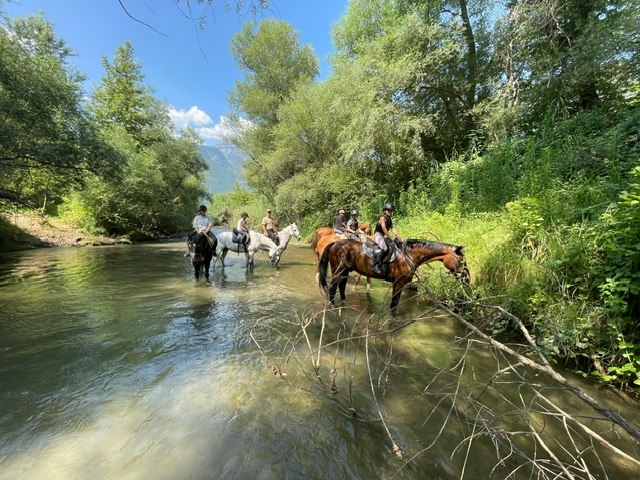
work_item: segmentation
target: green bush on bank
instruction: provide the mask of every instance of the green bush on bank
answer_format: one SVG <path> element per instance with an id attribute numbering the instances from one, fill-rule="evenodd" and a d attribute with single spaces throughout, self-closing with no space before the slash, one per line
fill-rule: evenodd
<path id="1" fill-rule="evenodd" d="M 640 384 L 640 340 L 638 331 L 640 278 L 640 170 L 638 166 L 637 137 L 638 115 L 634 112 L 617 124 L 598 112 L 591 112 L 569 121 L 543 126 L 538 136 L 494 147 L 483 155 L 451 162 L 405 192 L 400 199 L 404 217 L 397 220 L 404 236 L 435 238 L 448 243 L 464 244 L 473 280 L 472 289 L 463 289 L 447 276 L 421 272 L 425 284 L 439 298 L 469 298 L 483 303 L 502 306 L 523 320 L 542 349 L 554 361 L 570 361 L 608 381 Z M 508 319 L 485 313 L 485 326 L 496 334 L 513 329 Z"/>

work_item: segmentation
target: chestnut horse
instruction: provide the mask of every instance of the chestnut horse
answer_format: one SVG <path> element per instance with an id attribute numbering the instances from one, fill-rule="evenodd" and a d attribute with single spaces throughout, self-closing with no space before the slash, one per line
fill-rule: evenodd
<path id="1" fill-rule="evenodd" d="M 327 236 L 332 235 L 336 235 L 332 227 L 328 226 L 318 228 L 314 233 L 311 240 L 311 248 L 315 250 L 317 249 L 317 245 L 320 239 Z M 371 227 L 369 223 L 362 223 L 358 225 L 358 230 L 362 231 L 364 234 L 369 235 L 371 234 Z M 317 264 L 317 260 L 313 263 Z M 320 249 L 320 254 L 322 251 Z"/>
<path id="2" fill-rule="evenodd" d="M 333 304 L 337 287 L 339 287 L 341 300 L 345 300 L 345 288 L 348 278 L 349 272 L 355 271 L 368 277 L 379 278 L 392 283 L 393 287 L 391 305 L 391 313 L 395 317 L 402 290 L 412 279 L 418 267 L 423 264 L 435 261 L 442 261 L 447 269 L 466 284 L 470 284 L 470 275 L 466 263 L 462 246 L 434 242 L 425 240 L 413 239 L 400 243 L 395 261 L 386 265 L 386 275 L 373 272 L 374 261 L 365 252 L 363 244 L 355 240 L 348 239 L 338 241 L 326 247 L 319 262 L 319 284 L 328 295 L 329 301 Z M 327 265 L 331 263 L 332 275 L 330 284 L 327 283 Z"/>

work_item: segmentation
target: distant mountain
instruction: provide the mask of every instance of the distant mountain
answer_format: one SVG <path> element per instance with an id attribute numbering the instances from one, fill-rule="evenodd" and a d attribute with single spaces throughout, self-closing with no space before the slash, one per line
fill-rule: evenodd
<path id="1" fill-rule="evenodd" d="M 209 166 L 205 181 L 208 192 L 213 195 L 232 191 L 234 185 L 238 182 L 245 186 L 247 185 L 242 175 L 242 165 L 246 159 L 246 155 L 234 146 L 229 144 L 221 144 L 214 146 L 200 146 L 200 151 L 204 159 Z"/>

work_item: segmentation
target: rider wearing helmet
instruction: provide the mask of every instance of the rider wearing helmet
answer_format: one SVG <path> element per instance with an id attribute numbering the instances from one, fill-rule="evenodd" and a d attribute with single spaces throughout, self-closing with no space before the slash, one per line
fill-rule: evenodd
<path id="1" fill-rule="evenodd" d="M 358 228 L 359 224 L 357 216 L 358 217 L 359 213 L 357 209 L 351 210 L 351 215 L 346 225 L 346 231 L 352 236 L 357 237 L 358 233 Z"/>
<path id="2" fill-rule="evenodd" d="M 345 210 L 341 208 L 339 211 L 334 223 L 333 230 L 334 228 L 334 233 L 340 235 L 344 234 L 347 229 L 347 227 L 344 222 L 345 222 L 344 216 L 345 214 Z"/>
<path id="3" fill-rule="evenodd" d="M 399 238 L 397 231 L 393 226 L 392 218 L 394 207 L 392 203 L 385 203 L 383 206 L 383 213 L 379 218 L 374 231 L 374 241 L 381 249 L 376 256 L 376 262 L 373 268 L 374 273 L 382 274 L 382 260 L 386 255 L 388 247 L 385 241 L 385 237 L 388 237 L 392 239 Z"/>

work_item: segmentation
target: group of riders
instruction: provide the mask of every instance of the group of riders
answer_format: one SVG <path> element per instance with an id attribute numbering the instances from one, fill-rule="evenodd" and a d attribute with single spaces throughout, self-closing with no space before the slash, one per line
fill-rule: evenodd
<path id="1" fill-rule="evenodd" d="M 373 239 L 380 249 L 375 252 L 375 264 L 373 268 L 374 272 L 380 274 L 382 273 L 382 263 L 390 247 L 384 239 L 388 238 L 392 240 L 396 239 L 400 240 L 397 230 L 393 227 L 392 215 L 395 207 L 390 203 L 385 203 L 382 209 L 382 213 L 379 217 L 375 226 Z M 349 238 L 353 238 L 361 241 L 363 240 L 359 228 L 359 211 L 356 209 L 351 210 L 349 218 L 345 224 L 345 209 L 340 209 L 334 223 L 333 229 L 336 234 L 341 235 L 345 235 Z"/>
<path id="2" fill-rule="evenodd" d="M 375 226 L 373 239 L 380 249 L 375 254 L 373 271 L 379 274 L 382 273 L 382 263 L 389 249 L 385 238 L 401 240 L 396 230 L 393 226 L 392 218 L 394 207 L 392 203 L 385 203 Z M 361 240 L 358 221 L 359 213 L 357 209 L 351 210 L 349 219 L 345 222 L 345 209 L 340 209 L 334 223 L 333 230 L 337 234 Z M 197 233 L 203 233 L 214 239 L 212 230 L 213 224 L 211 219 L 207 214 L 207 208 L 204 204 L 199 206 L 198 213 L 193 220 L 193 230 L 189 235 L 190 242 Z M 246 246 L 250 241 L 248 220 L 248 212 L 242 212 L 236 226 L 233 230 L 235 242 Z M 268 237 L 277 244 L 279 244 L 279 237 L 277 233 L 277 222 L 272 216 L 272 210 L 268 209 L 261 223 L 262 233 Z"/>
<path id="3" fill-rule="evenodd" d="M 213 223 L 211 219 L 207 214 L 207 207 L 204 205 L 199 205 L 198 213 L 194 218 L 192 223 L 193 229 L 188 236 L 188 241 L 192 242 L 194 236 L 201 232 L 213 240 L 214 236 L 212 231 Z M 236 226 L 233 230 L 233 241 L 241 245 L 246 249 L 250 241 L 249 226 L 247 220 L 249 216 L 247 212 L 242 212 Z M 265 216 L 262 220 L 262 233 L 271 239 L 277 245 L 279 245 L 279 237 L 277 233 L 277 222 L 272 216 L 272 210 L 268 209 Z"/>

